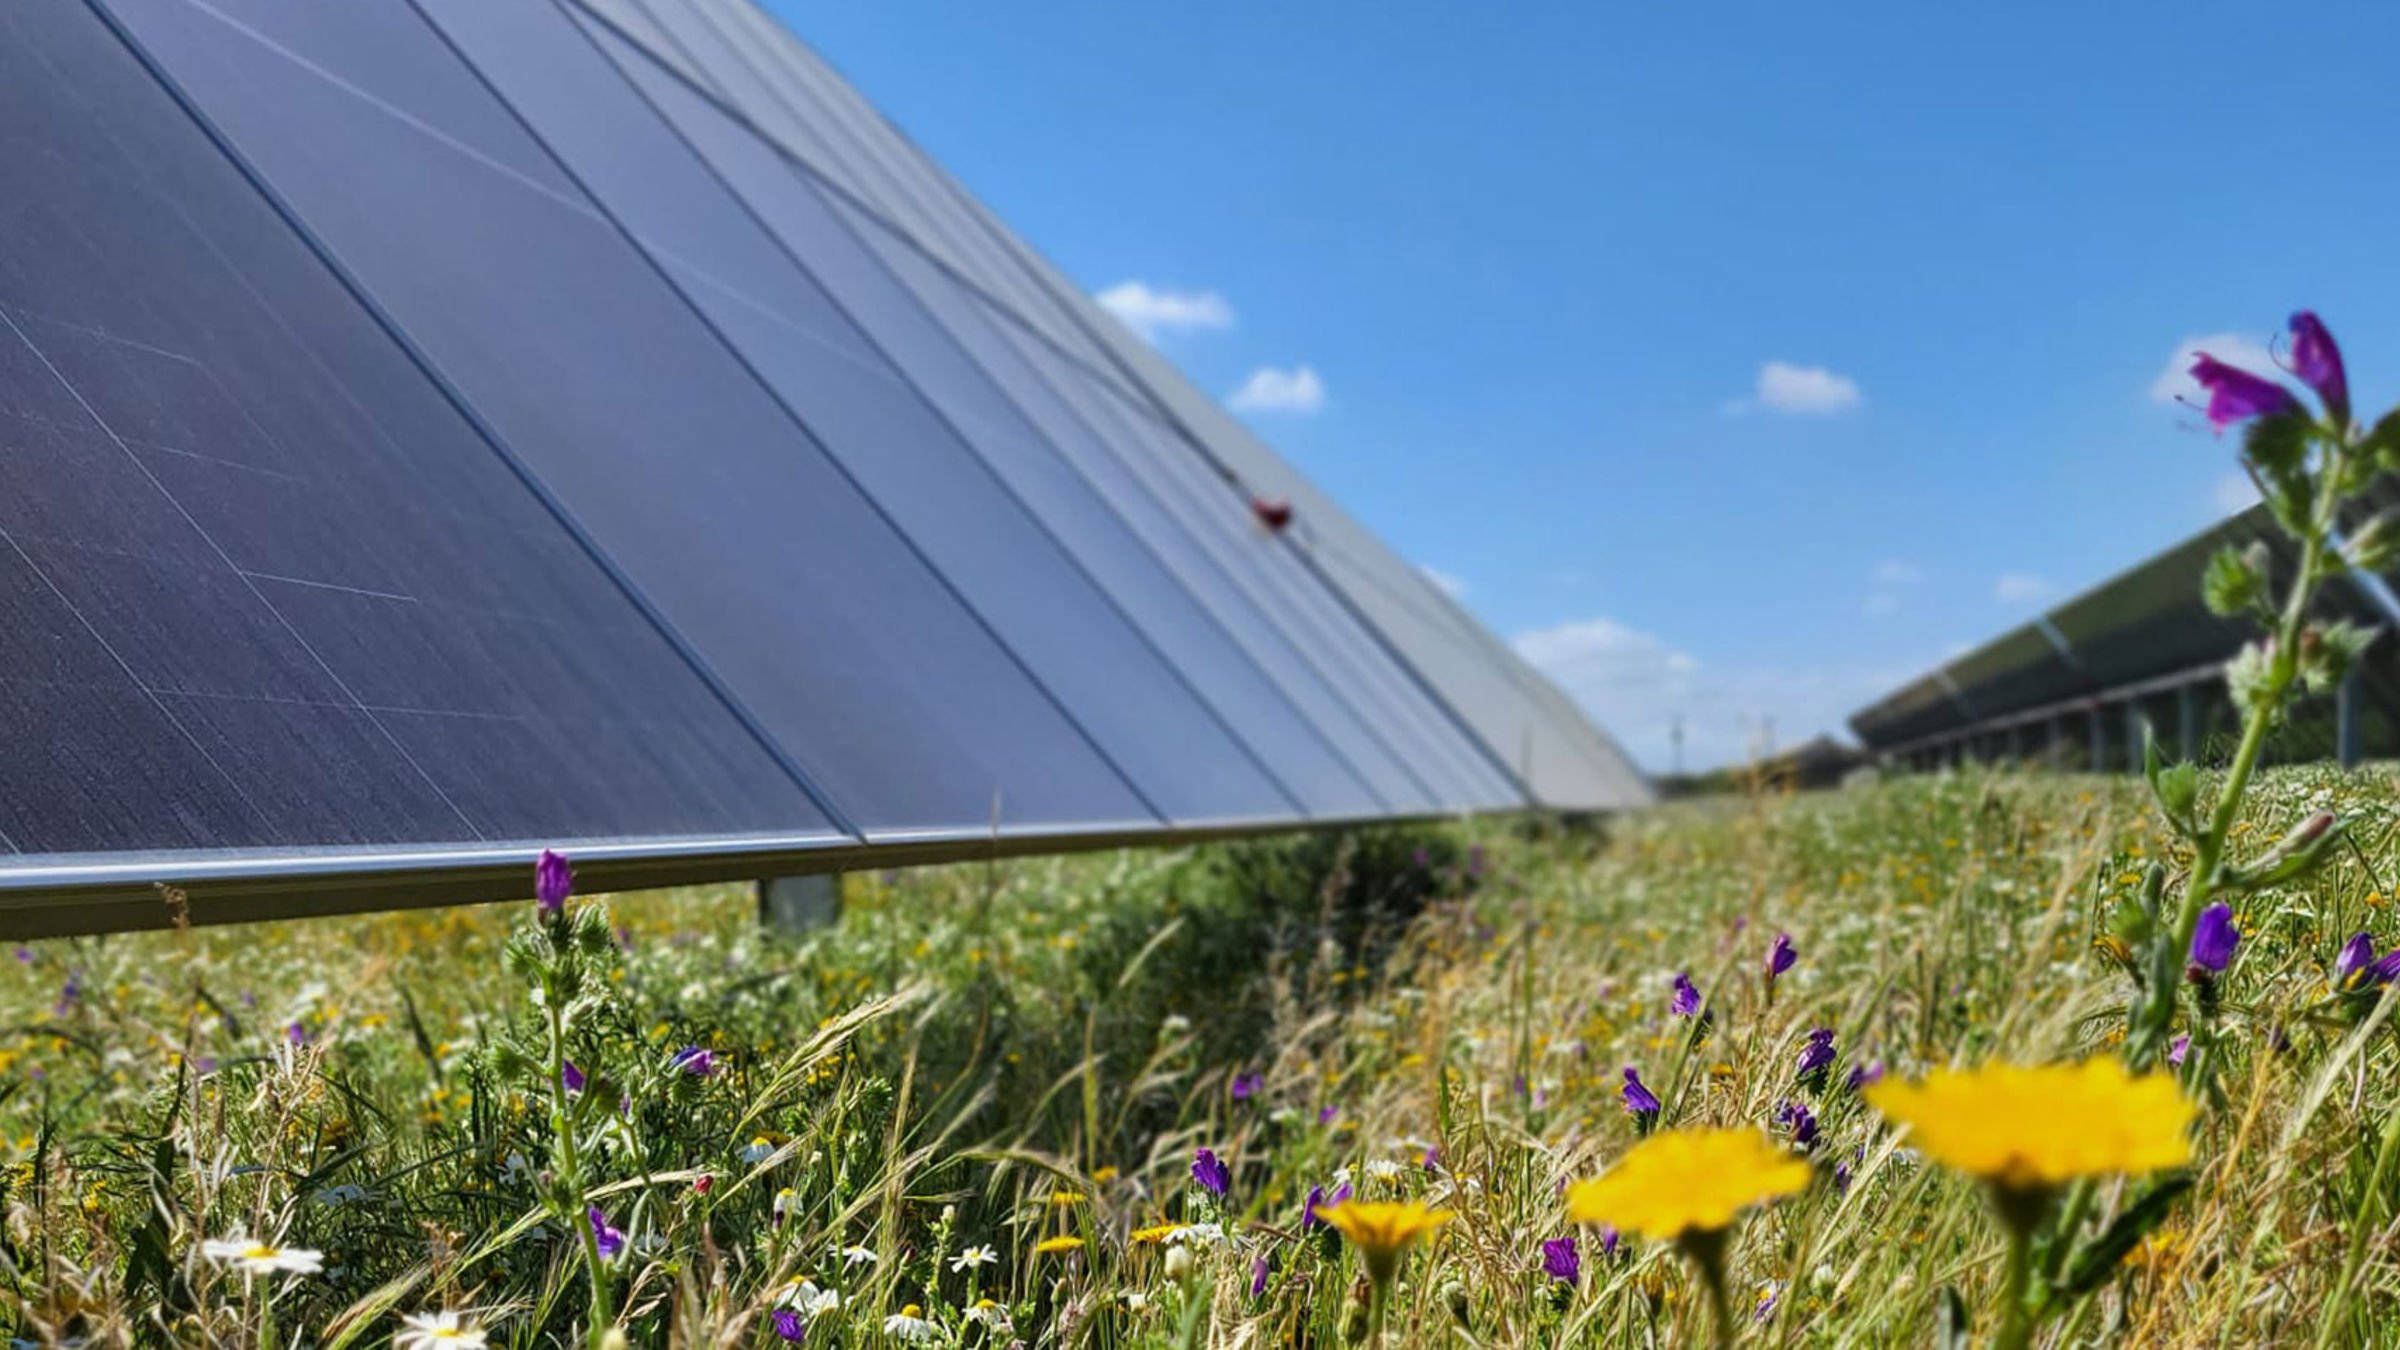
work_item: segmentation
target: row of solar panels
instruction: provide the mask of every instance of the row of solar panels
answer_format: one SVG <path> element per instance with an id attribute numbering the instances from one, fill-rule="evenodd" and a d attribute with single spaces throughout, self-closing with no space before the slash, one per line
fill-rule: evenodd
<path id="1" fill-rule="evenodd" d="M 1900 688 L 1851 718 L 1851 728 L 1869 749 L 1886 750 L 1926 743 L 2034 709 L 2088 699 L 2228 660 L 2260 631 L 2248 617 L 2222 617 L 2207 610 L 2199 592 L 2207 561 L 2223 546 L 2267 545 L 2272 588 L 2280 595 L 2299 565 L 2296 551 L 2263 504 L 2250 507 Z M 2353 575 L 2323 586 L 2317 604 L 2324 617 L 2388 629 L 2400 625 L 2387 580 Z M 2400 718 L 2400 667 L 2393 664 L 2387 636 L 2360 672 L 2360 695 L 2391 717 Z M 2350 508 L 2353 523 L 2400 507 L 2400 484 L 2384 478 Z"/>
<path id="2" fill-rule="evenodd" d="M 1620 808 L 1648 796 L 1621 756 L 1550 688 L 1017 244 L 788 37 L 745 5 L 652 0 L 20 0 L 0 9 L 0 718 L 13 751 L 0 766 L 0 929 L 60 931 L 158 921 L 149 880 L 191 882 L 201 918 L 513 893 L 529 843 L 573 842 L 604 883 L 1006 847 L 1521 806 Z M 1248 493 L 1289 496 L 1299 521 L 1280 537 L 1251 519 Z"/>

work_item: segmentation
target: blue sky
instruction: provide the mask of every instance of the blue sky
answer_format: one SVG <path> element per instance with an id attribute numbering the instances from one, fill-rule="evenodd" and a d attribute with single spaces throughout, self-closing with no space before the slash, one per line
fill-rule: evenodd
<path id="1" fill-rule="evenodd" d="M 1121 0 L 816 6 L 769 0 L 883 109 L 1073 278 L 1157 318 L 1153 339 L 1207 390 L 1229 397 L 1269 371 L 1252 425 L 1405 555 L 1457 582 L 1467 605 L 1544 665 L 1650 768 L 1668 767 L 1668 726 L 1681 715 L 1693 766 L 1735 757 L 1767 718 L 1783 744 L 1825 728 L 1895 684 L 2201 526 L 2226 508 L 2234 451 L 2159 393 L 2180 344 L 2230 334 L 2261 344 L 2294 305 L 2315 305 L 2343 340 L 2363 406 L 2400 392 L 2400 181 L 2389 152 L 2400 123 L 2400 4 L 2319 5 L 2276 19 L 2265 5 L 1750 5 L 1123 4 Z"/>

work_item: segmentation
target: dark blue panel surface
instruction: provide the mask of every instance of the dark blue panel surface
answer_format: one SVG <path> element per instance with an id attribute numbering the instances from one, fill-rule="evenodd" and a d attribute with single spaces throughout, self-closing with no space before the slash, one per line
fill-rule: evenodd
<path id="1" fill-rule="evenodd" d="M 0 495 L 0 803 L 0 831 L 11 848 L 36 853 L 458 843 L 567 837 L 830 836 L 828 824 L 788 774 L 91 10 L 69 0 L 0 7 Z M 573 649 L 578 669 L 607 671 L 612 699 L 571 697 L 565 680 L 528 683 L 529 656 Z M 493 797 L 485 783 L 585 781 L 588 763 L 633 761 L 648 772 L 593 781 L 561 812 L 554 788 Z M 378 700 L 391 686 L 412 691 L 413 712 Z M 471 706 L 449 691 L 509 691 Z"/>
<path id="2" fill-rule="evenodd" d="M 402 0 L 350 0 L 295 23 L 291 6 L 255 2 L 239 24 L 193 0 L 109 0 L 109 9 L 666 620 L 839 811 L 871 833 L 935 830 L 1149 823 L 1153 815 L 1091 743 L 836 467 L 708 324 L 599 210 L 471 148 L 504 143 L 512 115 L 485 91 L 467 95 L 435 70 L 460 64 L 433 29 L 392 19 Z M 408 100 L 441 88 L 447 134 Z M 376 42 L 336 41 L 322 24 L 371 24 Z M 359 634 L 340 629 L 327 642 L 352 651 Z"/>
<path id="3" fill-rule="evenodd" d="M 1117 766 L 1168 819 L 1182 823 L 1287 817 L 1298 808 L 1115 604 L 921 393 L 963 372 L 941 369 L 924 343 L 895 346 L 890 328 L 868 337 L 815 279 L 823 275 L 850 300 L 879 280 L 891 301 L 916 305 L 847 235 L 788 250 L 560 9 L 537 3 L 488 4 L 480 0 L 419 0 L 422 8 L 589 192 L 633 237 L 776 395 Z"/>

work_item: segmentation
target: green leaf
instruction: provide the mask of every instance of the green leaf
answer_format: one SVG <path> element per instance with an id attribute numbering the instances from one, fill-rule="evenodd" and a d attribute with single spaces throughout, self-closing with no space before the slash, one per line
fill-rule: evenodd
<path id="1" fill-rule="evenodd" d="M 2221 548 L 2211 557 L 2204 573 L 2201 592 L 2204 602 L 2213 613 L 2223 616 L 2237 615 L 2255 607 L 2265 593 L 2266 579 L 2262 569 L 2253 565 L 2247 553 L 2229 544 Z"/>
<path id="2" fill-rule="evenodd" d="M 2245 431 L 2244 453 L 2260 471 L 2271 479 L 2280 479 L 2302 472 L 2312 425 L 2307 418 L 2298 414 L 2287 413 L 2255 419 Z"/>
<path id="3" fill-rule="evenodd" d="M 1940 1350 L 1969 1350 L 1972 1344 L 1970 1317 L 1962 1298 L 1954 1286 L 1944 1286 L 1940 1292 L 1936 1312 L 1935 1346 Z"/>
<path id="4" fill-rule="evenodd" d="M 2189 1175 L 2177 1175 L 2157 1184 L 2118 1215 L 2108 1227 L 2077 1251 L 2059 1291 L 2064 1302 L 2080 1298 L 2102 1284 L 2121 1264 L 2138 1243 L 2162 1223 L 2174 1203 L 2192 1184 Z"/>

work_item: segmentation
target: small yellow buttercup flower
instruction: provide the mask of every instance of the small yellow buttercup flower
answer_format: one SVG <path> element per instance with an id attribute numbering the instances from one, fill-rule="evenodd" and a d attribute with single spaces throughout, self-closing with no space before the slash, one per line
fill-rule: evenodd
<path id="1" fill-rule="evenodd" d="M 2085 1177 L 2136 1175 L 2185 1165 L 2193 1155 L 2188 1131 L 2197 1111 L 2171 1076 L 2160 1072 L 2134 1076 L 2118 1058 L 2102 1056 L 2078 1064 L 2025 1067 L 1996 1062 L 1970 1070 L 1937 1070 L 1920 1085 L 1888 1081 L 1868 1088 L 1867 1099 L 1890 1120 L 1909 1129 L 1911 1144 L 1934 1161 L 2012 1191 L 2043 1190 Z"/>
<path id="2" fill-rule="evenodd" d="M 1355 1200 L 1316 1209 L 1317 1217 L 1335 1228 L 1359 1250 L 1372 1280 L 1379 1285 L 1388 1283 L 1403 1251 L 1420 1237 L 1440 1228 L 1456 1216 L 1446 1211 L 1431 1210 L 1421 1202 L 1365 1202 Z"/>
<path id="3" fill-rule="evenodd" d="M 1085 1239 L 1070 1235 L 1062 1235 L 1040 1241 L 1034 1248 L 1035 1252 L 1041 1254 L 1053 1254 L 1077 1250 L 1085 1246 Z"/>
<path id="4" fill-rule="evenodd" d="M 1599 1177 L 1575 1183 L 1567 1194 L 1569 1219 L 1579 1224 L 1603 1224 L 1665 1242 L 1730 1226 L 1743 1209 L 1804 1190 L 1812 1176 L 1808 1164 L 1752 1128 L 1687 1128 L 1656 1134 L 1637 1145 Z"/>
<path id="5" fill-rule="evenodd" d="M 1130 1236 L 1131 1241 L 1138 1244 L 1154 1244 L 1162 1241 L 1185 1228 L 1183 1224 L 1169 1222 L 1133 1230 Z"/>

